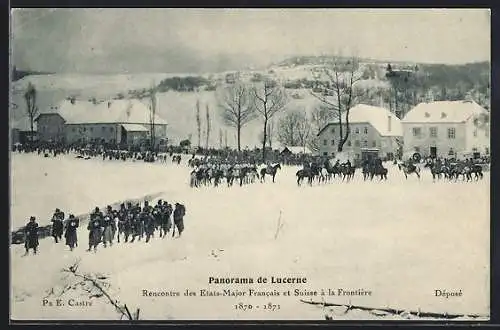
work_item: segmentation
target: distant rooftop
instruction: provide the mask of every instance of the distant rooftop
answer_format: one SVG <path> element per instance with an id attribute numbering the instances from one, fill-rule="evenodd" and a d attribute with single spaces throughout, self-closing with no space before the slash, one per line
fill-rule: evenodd
<path id="1" fill-rule="evenodd" d="M 139 100 L 133 99 L 125 99 L 123 100 L 110 100 L 96 104 L 86 101 L 76 101 L 64 100 L 56 106 L 49 107 L 40 113 L 42 114 L 53 113 L 57 113 L 63 117 L 67 124 L 85 124 L 89 123 L 97 124 L 114 123 L 137 124 L 150 124 L 150 111 L 148 106 Z M 168 124 L 165 120 L 155 114 L 155 124 Z"/>
<path id="2" fill-rule="evenodd" d="M 463 122 L 470 118 L 471 116 L 481 114 L 488 113 L 488 111 L 473 101 L 461 100 L 463 101 L 438 101 L 427 103 L 420 103 L 408 112 L 401 122 L 406 123 L 440 123 L 438 122 L 447 123 L 458 123 Z"/>

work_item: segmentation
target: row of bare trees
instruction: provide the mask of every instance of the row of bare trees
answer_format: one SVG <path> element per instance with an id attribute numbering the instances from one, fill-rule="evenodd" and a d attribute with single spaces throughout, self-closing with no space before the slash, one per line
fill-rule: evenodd
<path id="1" fill-rule="evenodd" d="M 262 131 L 262 159 L 266 160 L 266 149 L 272 124 L 272 120 L 275 115 L 284 109 L 288 102 L 288 98 L 284 88 L 274 81 L 270 80 L 266 80 L 262 84 L 256 85 L 248 85 L 240 82 L 226 86 L 219 90 L 217 96 L 223 122 L 228 126 L 236 129 L 237 145 L 238 151 L 241 151 L 241 133 L 243 128 L 253 120 L 259 117 L 262 119 L 263 126 Z"/>
<path id="2" fill-rule="evenodd" d="M 212 127 L 211 128 L 211 123 L 210 112 L 208 104 L 206 106 L 205 120 L 205 124 L 206 124 L 204 131 L 203 129 L 203 135 L 205 138 L 205 149 L 208 149 L 210 135 Z M 196 105 L 196 121 L 197 129 L 198 145 L 198 149 L 199 147 L 200 149 L 202 140 L 201 123 L 200 104 L 199 100 L 197 100 Z M 219 132 L 219 138 L 221 144 L 222 137 L 221 132 Z"/>
<path id="3" fill-rule="evenodd" d="M 315 87 L 310 93 L 320 102 L 320 106 L 313 108 L 312 112 L 308 115 L 305 109 L 296 108 L 288 112 L 278 120 L 277 135 L 278 139 L 283 145 L 308 147 L 313 150 L 318 150 L 319 146 L 317 134 L 327 124 L 332 121 L 338 122 L 340 127 L 338 149 L 340 153 L 350 134 L 349 123 L 349 111 L 356 102 L 357 92 L 355 85 L 362 78 L 359 69 L 359 64 L 356 58 L 339 59 L 320 69 L 314 70 Z M 238 151 L 241 151 L 241 130 L 250 122 L 259 117 L 262 121 L 262 157 L 265 161 L 267 141 L 270 137 L 270 126 L 275 115 L 286 108 L 289 102 L 289 98 L 283 87 L 273 80 L 267 80 L 261 85 L 248 85 L 240 82 L 225 87 L 218 91 L 218 100 L 222 119 L 226 125 L 236 129 Z"/>

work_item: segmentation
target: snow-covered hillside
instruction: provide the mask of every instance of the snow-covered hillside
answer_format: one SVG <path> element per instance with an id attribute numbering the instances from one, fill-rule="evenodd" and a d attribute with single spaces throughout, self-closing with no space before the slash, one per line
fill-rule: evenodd
<path id="1" fill-rule="evenodd" d="M 189 169 L 184 166 L 90 160 L 40 158 L 34 155 L 13 154 L 12 159 L 12 187 L 11 211 L 13 224 L 19 224 L 32 214 L 37 214 L 41 225 L 48 222 L 47 215 L 57 206 L 67 213 L 87 212 L 97 205 L 102 206 L 120 200 L 163 191 L 162 199 L 172 202 L 180 201 L 187 206 L 186 230 L 181 239 L 155 237 L 149 244 L 142 242 L 116 244 L 105 249 L 100 246 L 97 254 L 85 252 L 88 237 L 84 223 L 79 230 L 79 246 L 72 253 L 61 243 L 56 245 L 51 238 L 41 240 L 39 255 L 23 257 L 24 248 L 18 245 L 11 246 L 11 318 L 16 319 L 117 319 L 116 311 L 101 299 L 92 299 L 92 306 L 73 308 L 43 306 L 43 299 L 52 287 L 57 294 L 68 280 L 62 278 L 61 268 L 70 266 L 79 257 L 81 272 L 99 272 L 109 276 L 112 295 L 133 309 L 141 308 L 141 319 L 188 319 L 323 319 L 324 310 L 298 302 L 300 297 L 183 297 L 183 291 L 235 289 L 282 290 L 298 288 L 312 290 L 345 288 L 371 290 L 373 295 L 357 297 L 335 296 L 324 298 L 328 302 L 439 312 L 489 314 L 489 172 L 482 181 L 471 183 L 433 182 L 427 171 L 420 181 L 414 176 L 405 181 L 403 173 L 390 166 L 388 182 L 363 182 L 358 172 L 354 182 L 297 187 L 295 180 L 296 167 L 285 167 L 278 173 L 276 182 L 244 186 L 192 189 L 187 185 Z M 307 278 L 307 284 L 293 285 L 256 284 L 252 285 L 208 285 L 209 276 L 218 277 L 298 276 Z M 240 302 L 261 305 L 271 303 L 281 305 L 275 312 L 255 308 L 245 312 L 236 310 L 234 305 Z M 338 314 L 335 319 L 384 319 L 364 312 Z M 180 291 L 181 297 L 145 297 L 142 290 L 159 291 Z M 463 296 L 446 298 L 434 296 L 435 289 L 462 290 Z M 71 291 L 61 298 L 65 302 L 70 298 L 87 301 L 80 291 Z M 275 234 L 280 213 L 283 226 L 275 240 Z"/>
<path id="2" fill-rule="evenodd" d="M 26 116 L 24 92 L 30 82 L 37 88 L 37 105 L 41 111 L 57 104 L 69 96 L 74 96 L 79 99 L 86 100 L 93 98 L 100 100 L 110 99 L 120 93 L 126 96 L 130 90 L 148 88 L 168 77 L 200 76 L 200 74 L 178 73 L 97 75 L 67 74 L 37 75 L 26 77 L 12 84 L 11 102 L 10 113 L 12 122 Z M 229 146 L 236 146 L 235 130 L 225 126 L 221 119 L 215 92 L 211 91 L 189 92 L 180 92 L 170 91 L 159 95 L 159 115 L 165 118 L 169 122 L 170 138 L 171 142 L 176 144 L 192 134 L 192 143 L 197 144 L 195 117 L 195 109 L 196 101 L 200 100 L 203 113 L 208 103 L 212 116 L 212 130 L 208 145 L 219 148 L 219 129 L 228 130 L 227 139 Z M 266 71 L 249 71 L 241 72 L 241 79 L 249 80 L 254 74 L 271 75 L 276 79 L 283 82 L 299 79 L 313 79 L 311 72 L 314 66 L 303 65 L 301 66 L 272 66 Z M 306 90 L 297 90 L 289 89 L 288 93 L 295 96 L 300 95 L 302 99 L 291 97 L 286 109 L 303 109 L 309 112 L 319 102 Z M 261 144 L 259 136 L 262 130 L 260 117 L 242 130 L 242 146 L 252 148 Z M 360 88 L 387 88 L 387 82 L 371 79 L 358 82 Z M 224 81 L 226 74 L 231 72 L 202 74 L 205 78 L 213 80 Z M 279 118 L 277 114 L 275 121 Z"/>

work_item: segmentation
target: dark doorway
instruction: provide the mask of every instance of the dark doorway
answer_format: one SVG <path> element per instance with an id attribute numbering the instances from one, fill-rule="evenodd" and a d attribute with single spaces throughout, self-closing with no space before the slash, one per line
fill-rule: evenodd
<path id="1" fill-rule="evenodd" d="M 432 158 L 436 158 L 437 156 L 437 147 L 430 147 L 430 157 Z"/>
<path id="2" fill-rule="evenodd" d="M 120 143 L 125 144 L 129 143 L 128 142 L 127 136 L 127 132 L 126 130 L 122 125 L 121 130 L 122 128 L 121 135 L 121 139 Z"/>

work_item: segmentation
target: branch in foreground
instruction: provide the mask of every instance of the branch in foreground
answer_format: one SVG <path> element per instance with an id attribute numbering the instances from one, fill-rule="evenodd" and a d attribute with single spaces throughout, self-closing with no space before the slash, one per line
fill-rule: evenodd
<path id="1" fill-rule="evenodd" d="M 301 302 L 314 305 L 321 305 L 324 307 L 328 306 L 345 307 L 347 308 L 346 313 L 350 310 L 354 310 L 355 309 L 369 312 L 373 314 L 377 311 L 382 311 L 394 315 L 400 315 L 404 313 L 406 314 L 413 315 L 419 317 L 425 317 L 445 319 L 453 319 L 461 317 L 478 318 L 486 318 L 489 316 L 477 314 L 455 314 L 443 313 L 427 312 L 415 311 L 401 310 L 390 308 L 375 308 L 363 306 L 330 303 L 313 301 L 308 301 L 300 299 Z M 328 319 L 332 319 L 327 316 L 326 317 Z"/>
<path id="2" fill-rule="evenodd" d="M 66 273 L 69 273 L 82 280 L 78 284 L 71 286 L 66 286 L 61 294 L 65 293 L 70 288 L 76 288 L 79 284 L 83 287 L 85 283 L 92 283 L 90 284 L 100 292 L 91 294 L 91 290 L 86 290 L 90 295 L 91 298 L 97 298 L 105 296 L 107 299 L 115 308 L 121 315 L 120 319 L 124 319 L 122 318 L 125 317 L 129 320 L 138 320 L 140 310 L 138 308 L 133 317 L 130 311 L 125 303 L 122 307 L 118 301 L 118 300 L 112 298 L 108 292 L 106 291 L 105 287 L 109 287 L 109 284 L 102 281 L 108 278 L 102 275 L 96 275 L 95 278 L 89 274 L 83 274 L 78 271 L 78 262 L 68 268 L 61 270 Z"/>

